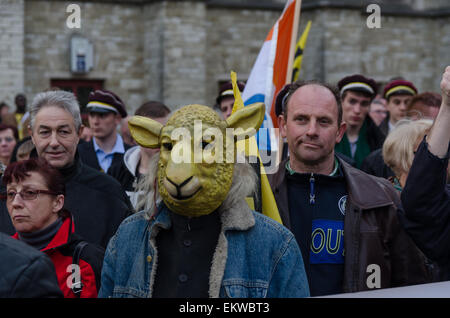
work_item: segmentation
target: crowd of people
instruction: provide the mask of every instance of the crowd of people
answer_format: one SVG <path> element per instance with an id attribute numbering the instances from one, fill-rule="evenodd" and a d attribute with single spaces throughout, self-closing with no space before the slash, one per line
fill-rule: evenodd
<path id="1" fill-rule="evenodd" d="M 144 102 L 131 117 L 123 100 L 111 90 L 96 90 L 89 94 L 84 125 L 78 101 L 72 93 L 53 88 L 37 94 L 29 107 L 23 93 L 15 97 L 16 110 L 12 114 L 5 103 L 0 104 L 0 157 L 2 197 L 0 204 L 0 257 L 11 261 L 0 263 L 0 297 L 295 297 L 318 296 L 442 281 L 450 279 L 450 77 L 450 66 L 445 69 L 440 86 L 441 93 L 419 92 L 413 83 L 403 78 L 394 78 L 380 90 L 376 81 L 361 74 L 347 75 L 335 85 L 314 81 L 299 81 L 286 85 L 277 95 L 275 108 L 281 137 L 285 142 L 277 172 L 268 176 L 281 219 L 282 225 L 249 208 L 244 197 L 260 193 L 258 178 L 252 166 L 243 165 L 177 163 L 170 158 L 170 152 L 178 146 L 168 133 L 176 127 L 190 128 L 195 120 L 204 120 L 208 127 L 258 128 L 264 115 L 264 106 L 255 105 L 233 112 L 235 93 L 231 82 L 222 85 L 213 107 L 190 106 L 173 112 L 163 103 L 156 101 Z M 368 276 L 374 264 L 381 275 L 369 285 Z M 201 142 L 204 149 L 215 140 L 205 138 Z M 246 84 L 238 82 L 235 87 L 242 92 Z"/>

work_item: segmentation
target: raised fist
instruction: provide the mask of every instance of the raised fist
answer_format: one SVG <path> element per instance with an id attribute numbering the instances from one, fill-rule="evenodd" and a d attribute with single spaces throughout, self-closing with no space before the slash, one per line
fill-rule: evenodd
<path id="1" fill-rule="evenodd" d="M 442 90 L 443 104 L 449 107 L 450 107 L 450 66 L 447 66 L 444 73 L 442 77 L 442 80 L 440 84 L 441 90 Z"/>

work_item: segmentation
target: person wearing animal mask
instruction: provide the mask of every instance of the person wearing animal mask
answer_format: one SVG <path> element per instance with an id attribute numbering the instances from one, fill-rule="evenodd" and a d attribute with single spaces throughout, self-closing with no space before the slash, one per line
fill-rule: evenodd
<path id="1" fill-rule="evenodd" d="M 279 223 L 250 209 L 244 198 L 254 191 L 256 179 L 254 170 L 246 163 L 241 163 L 236 154 L 236 141 L 252 136 L 262 123 L 264 115 L 264 105 L 260 103 L 244 107 L 223 121 L 211 107 L 199 105 L 185 106 L 173 113 L 164 126 L 149 118 L 134 116 L 129 121 L 131 134 L 140 146 L 151 148 L 160 148 L 160 154 L 153 157 L 147 177 L 147 208 L 131 216 L 124 221 L 108 245 L 104 262 L 99 297 L 173 297 L 177 298 L 206 297 L 309 297 L 309 289 L 301 253 L 293 234 Z"/>

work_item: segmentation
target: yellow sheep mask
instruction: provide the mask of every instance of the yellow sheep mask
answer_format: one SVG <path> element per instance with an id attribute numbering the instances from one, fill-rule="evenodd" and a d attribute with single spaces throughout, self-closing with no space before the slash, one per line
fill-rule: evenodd
<path id="1" fill-rule="evenodd" d="M 209 214 L 218 208 L 226 198 L 233 180 L 234 163 L 236 159 L 236 141 L 251 137 L 259 128 L 264 118 L 264 103 L 258 103 L 241 108 L 225 120 L 222 120 L 217 113 L 208 106 L 198 105 L 187 105 L 174 112 L 164 126 L 158 122 L 149 118 L 140 116 L 134 116 L 128 121 L 131 134 L 139 145 L 149 148 L 160 148 L 160 156 L 157 176 L 158 190 L 164 202 L 173 212 L 186 216 L 196 217 Z"/>

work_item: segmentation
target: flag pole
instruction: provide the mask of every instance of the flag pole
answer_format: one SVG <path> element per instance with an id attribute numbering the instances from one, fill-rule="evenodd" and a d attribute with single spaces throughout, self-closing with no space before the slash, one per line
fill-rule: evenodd
<path id="1" fill-rule="evenodd" d="M 292 27 L 291 39 L 290 46 L 288 62 L 288 66 L 286 74 L 285 84 L 291 83 L 292 79 L 293 66 L 295 53 L 295 49 L 297 41 L 297 36 L 300 16 L 301 6 L 301 0 L 296 0 L 294 12 L 294 19 Z"/>

